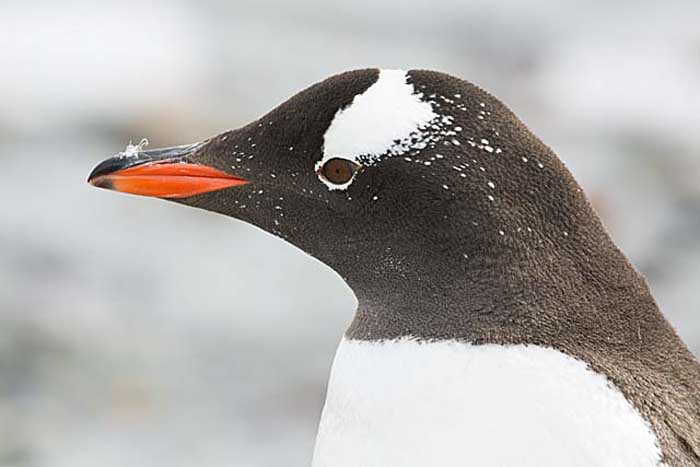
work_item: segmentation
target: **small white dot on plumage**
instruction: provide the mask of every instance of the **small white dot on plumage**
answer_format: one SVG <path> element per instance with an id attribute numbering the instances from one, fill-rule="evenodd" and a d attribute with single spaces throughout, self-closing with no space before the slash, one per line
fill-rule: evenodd
<path id="1" fill-rule="evenodd" d="M 493 189 L 495 189 L 495 184 L 491 181 L 489 181 L 488 184 L 489 187 Z"/>
<path id="2" fill-rule="evenodd" d="M 492 202 L 495 201 L 495 199 L 492 195 L 488 195 L 489 202 L 490 201 Z"/>

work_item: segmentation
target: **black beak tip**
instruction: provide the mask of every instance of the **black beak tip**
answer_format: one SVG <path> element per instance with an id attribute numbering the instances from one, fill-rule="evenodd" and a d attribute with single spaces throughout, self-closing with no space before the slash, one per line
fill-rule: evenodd
<path id="1" fill-rule="evenodd" d="M 98 177 L 94 178 L 88 179 L 88 183 L 93 186 L 96 187 L 110 190 L 114 190 L 114 185 L 112 180 L 108 177 Z"/>
<path id="2" fill-rule="evenodd" d="M 92 170 L 87 179 L 87 182 L 95 186 L 99 186 L 99 177 L 110 174 L 118 170 L 125 168 L 124 160 L 118 157 L 114 157 L 105 160 L 100 163 Z"/>
<path id="3" fill-rule="evenodd" d="M 151 159 L 145 158 L 141 158 L 120 156 L 116 156 L 105 160 L 98 164 L 91 172 L 88 177 L 87 182 L 95 186 L 102 187 L 106 187 L 100 184 L 104 182 L 105 176 L 121 170 L 151 162 Z"/>

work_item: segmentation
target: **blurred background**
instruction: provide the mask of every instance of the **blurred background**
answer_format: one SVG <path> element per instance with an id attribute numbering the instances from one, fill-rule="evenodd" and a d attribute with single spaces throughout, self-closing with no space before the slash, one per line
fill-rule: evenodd
<path id="1" fill-rule="evenodd" d="M 0 466 L 308 466 L 332 356 L 356 305 L 352 293 L 331 270 L 282 241 L 237 221 L 156 200 L 122 195 L 89 187 L 84 179 L 96 163 L 147 136 L 152 147 L 190 143 L 253 120 L 304 87 L 337 72 L 366 66 L 437 69 L 474 81 L 503 100 L 564 159 L 587 190 L 616 239 L 649 280 L 662 309 L 696 354 L 700 351 L 700 53 L 700 3 L 696 1 L 455 0 L 424 2 L 402 0 L 337 2 L 328 0 L 25 1 L 1 0 L 0 21 Z"/>

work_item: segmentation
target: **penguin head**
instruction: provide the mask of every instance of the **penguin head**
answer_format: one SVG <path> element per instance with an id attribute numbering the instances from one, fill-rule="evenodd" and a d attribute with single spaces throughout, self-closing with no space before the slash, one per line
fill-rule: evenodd
<path id="1" fill-rule="evenodd" d="M 418 284 L 426 277 L 443 273 L 445 268 L 483 267 L 507 252 L 511 257 L 526 245 L 544 248 L 576 233 L 575 208 L 587 205 L 579 187 L 561 163 L 503 104 L 474 85 L 448 75 L 434 72 L 367 69 L 343 73 L 309 87 L 248 126 L 224 132 L 198 144 L 153 150 L 135 147 L 98 165 L 88 177 L 91 185 L 137 194 L 159 197 L 244 220 L 284 239 L 329 265 L 349 282 L 356 294 L 393 284 Z"/>

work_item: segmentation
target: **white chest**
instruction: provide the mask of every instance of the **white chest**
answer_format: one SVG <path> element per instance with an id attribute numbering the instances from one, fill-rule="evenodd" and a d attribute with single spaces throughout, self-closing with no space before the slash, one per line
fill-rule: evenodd
<path id="1" fill-rule="evenodd" d="M 648 425 L 625 398 L 605 377 L 590 370 L 585 363 L 552 349 L 533 346 L 476 346 L 455 342 L 421 343 L 405 339 L 381 343 L 345 340 L 340 344 L 334 363 L 314 455 L 313 467 L 416 466 L 542 467 L 591 466 L 658 466 L 661 457 L 656 438 Z"/>

